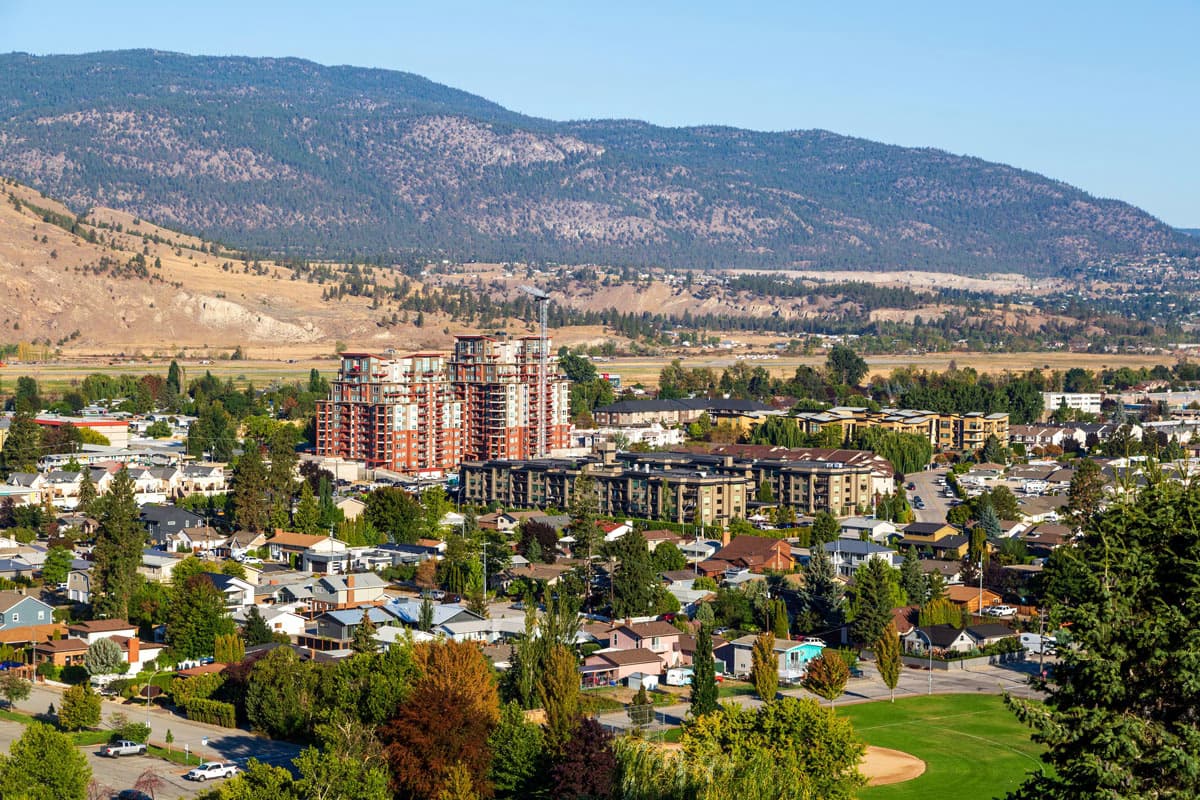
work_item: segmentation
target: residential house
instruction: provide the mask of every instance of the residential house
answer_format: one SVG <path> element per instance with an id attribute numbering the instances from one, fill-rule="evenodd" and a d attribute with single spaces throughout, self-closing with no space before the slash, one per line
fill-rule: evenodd
<path id="1" fill-rule="evenodd" d="M 389 614 L 392 620 L 407 628 L 414 629 L 420 626 L 423 602 L 410 598 L 399 598 L 386 603 L 381 607 Z M 452 623 L 458 623 L 482 620 L 481 616 L 456 603 L 429 603 L 432 614 L 431 627 L 436 628 Z"/>
<path id="2" fill-rule="evenodd" d="M 75 622 L 67 625 L 67 632 L 70 637 L 84 641 L 85 646 L 103 638 L 118 636 L 128 638 L 136 635 L 137 627 L 124 619 L 104 619 Z"/>
<path id="3" fill-rule="evenodd" d="M 69 601 L 76 603 L 87 604 L 91 602 L 92 575 L 90 565 L 85 568 L 75 568 L 68 573 L 67 584 L 67 593 Z"/>
<path id="4" fill-rule="evenodd" d="M 605 542 L 612 542 L 622 537 L 633 530 L 632 522 L 628 521 L 623 523 L 611 522 L 598 522 L 597 526 L 603 534 Z"/>
<path id="5" fill-rule="evenodd" d="M 586 657 L 584 665 L 580 669 L 584 686 L 603 686 L 617 683 L 635 674 L 647 674 L 658 675 L 664 672 L 664 664 L 659 655 L 649 650 L 648 649 L 604 649 L 597 651 Z"/>
<path id="6" fill-rule="evenodd" d="M 831 542 L 826 542 L 822 546 L 840 575 L 847 577 L 851 576 L 861 567 L 873 559 L 882 560 L 890 566 L 897 567 L 902 563 L 902 556 L 894 550 L 871 541 L 839 538 Z"/>
<path id="7" fill-rule="evenodd" d="M 375 573 L 367 572 L 342 575 L 326 575 L 312 584 L 312 609 L 318 612 L 371 605 L 383 603 L 386 599 L 384 591 L 388 584 Z"/>
<path id="8" fill-rule="evenodd" d="M 516 530 L 520 524 L 520 519 L 516 516 L 507 512 L 494 512 L 478 516 L 477 523 L 478 527 L 483 530 L 494 530 L 503 533 L 510 533 Z"/>
<path id="9" fill-rule="evenodd" d="M 180 530 L 166 538 L 168 552 L 186 552 L 207 557 L 215 557 L 222 551 L 227 551 L 228 537 L 216 529 L 206 526 L 198 526 Z"/>
<path id="10" fill-rule="evenodd" d="M 99 636 L 90 640 L 73 636 L 68 638 L 56 639 L 36 644 L 33 649 L 34 664 L 49 663 L 59 667 L 83 665 L 89 645 L 100 638 L 108 638 L 121 649 L 124 662 L 128 665 L 125 675 L 135 675 L 156 659 L 165 648 L 163 644 L 141 640 L 136 635 L 114 634 L 105 636 Z"/>
<path id="11" fill-rule="evenodd" d="M 304 633 L 308 622 L 307 618 L 296 612 L 293 608 L 277 606 L 258 606 L 259 613 L 270 630 L 274 633 L 282 633 L 290 637 L 296 637 Z M 244 626 L 249 618 L 249 612 L 253 605 L 236 609 L 231 616 L 238 625 Z"/>
<path id="12" fill-rule="evenodd" d="M 1000 604 L 1002 600 L 1000 595 L 985 588 L 981 590 L 977 586 L 959 585 L 947 586 L 945 597 L 951 602 L 964 607 L 972 614 L 981 614 L 983 608 Z"/>
<path id="13" fill-rule="evenodd" d="M 852 539 L 869 540 L 883 544 L 887 542 L 897 534 L 897 528 L 891 521 L 878 519 L 871 517 L 851 517 L 840 522 L 839 537 Z"/>
<path id="14" fill-rule="evenodd" d="M 928 522 L 913 522 L 902 528 L 903 536 L 899 543 L 902 547 L 915 546 L 920 552 L 932 552 L 936 558 L 958 560 L 964 557 L 969 547 L 969 537 L 958 533 L 958 529 L 946 523 Z"/>
<path id="15" fill-rule="evenodd" d="M 977 647 L 982 647 L 996 643 L 1016 635 L 1015 631 L 1008 626 L 1001 623 L 984 623 L 982 624 L 968 626 L 966 630 L 975 640 Z"/>
<path id="16" fill-rule="evenodd" d="M 397 622 L 397 618 L 379 606 L 368 606 L 363 608 L 351 608 L 324 612 L 315 618 L 315 627 L 307 629 L 298 639 L 299 644 L 323 651 L 347 649 L 353 640 L 354 633 L 366 614 L 373 624 L 378 627 L 394 626 Z"/>
<path id="17" fill-rule="evenodd" d="M 345 543 L 326 535 L 312 535 L 278 530 L 267 542 L 270 558 L 275 561 L 295 564 L 300 570 L 327 573 L 341 573 L 347 571 L 349 564 L 348 548 Z"/>
<path id="18" fill-rule="evenodd" d="M 177 532 L 190 528 L 200 527 L 206 525 L 204 517 L 174 505 L 146 504 L 140 510 L 140 520 L 147 529 L 150 541 L 153 545 L 165 549 L 173 549 L 169 543 Z"/>
<path id="19" fill-rule="evenodd" d="M 940 573 L 947 584 L 958 584 L 962 582 L 961 569 L 961 562 L 936 560 L 932 559 L 921 559 L 920 564 L 923 575 L 928 576 L 935 572 Z"/>
<path id="20" fill-rule="evenodd" d="M 255 604 L 255 586 L 247 581 L 220 573 L 207 572 L 201 573 L 225 598 L 226 609 L 230 611 L 239 608 L 244 608 Z"/>
<path id="21" fill-rule="evenodd" d="M 1071 527 L 1055 523 L 1043 522 L 1021 533 L 1020 538 L 1025 544 L 1028 552 L 1032 555 L 1040 557 L 1046 557 L 1054 550 L 1072 541 L 1074 537 L 1074 531 Z"/>
<path id="22" fill-rule="evenodd" d="M 642 531 L 642 535 L 647 541 L 648 548 L 652 553 L 661 543 L 670 543 L 678 547 L 683 543 L 683 539 L 677 534 L 668 530 L 657 529 Z"/>
<path id="23" fill-rule="evenodd" d="M 353 497 L 338 498 L 334 503 L 335 508 L 341 510 L 346 521 L 353 521 L 363 514 L 366 509 L 366 504 L 360 499 Z"/>
<path id="24" fill-rule="evenodd" d="M 803 676 L 807 663 L 816 655 L 810 645 L 786 639 L 774 639 L 773 651 L 778 659 L 779 680 L 786 682 L 796 681 Z M 714 648 L 714 654 L 725 662 L 726 672 L 738 676 L 750 675 L 752 668 L 752 652 L 758 637 L 754 635 L 747 635 L 734 640 L 719 648 Z"/>
<path id="25" fill-rule="evenodd" d="M 178 493 L 182 496 L 197 494 L 208 496 L 225 493 L 228 488 L 224 467 L 218 464 L 191 463 L 182 466 L 182 474 L 178 483 Z"/>
<path id="26" fill-rule="evenodd" d="M 234 533 L 228 537 L 226 544 L 228 557 L 234 558 L 243 557 L 250 552 L 266 546 L 268 540 L 264 533 L 245 530 L 241 530 Z"/>
<path id="27" fill-rule="evenodd" d="M 900 638 L 902 639 L 916 627 L 919 621 L 919 616 L 920 606 L 916 605 L 910 605 L 893 609 L 892 614 L 892 621 L 897 631 Z"/>
<path id="28" fill-rule="evenodd" d="M 0 644 L 19 646 L 47 640 L 64 629 L 61 625 L 53 621 L 53 607 L 37 598 L 15 591 L 0 591 Z"/>
<path id="29" fill-rule="evenodd" d="M 689 563 L 695 563 L 704 561 L 713 557 L 716 552 L 720 549 L 721 545 L 720 541 L 710 540 L 692 540 L 680 545 L 680 549 Z"/>
<path id="30" fill-rule="evenodd" d="M 142 560 L 137 571 L 151 581 L 161 583 L 168 583 L 172 578 L 174 570 L 183 559 L 182 555 L 145 548 L 142 552 Z"/>
<path id="31" fill-rule="evenodd" d="M 668 668 L 678 666 L 681 658 L 679 644 L 682 632 L 672 624 L 659 620 L 639 623 L 628 622 L 610 629 L 608 644 L 610 648 L 622 650 L 644 649 L 657 654 Z"/>
<path id="32" fill-rule="evenodd" d="M 758 536 L 744 535 L 733 538 L 709 559 L 699 565 L 701 571 L 711 576 L 722 574 L 729 568 L 745 569 L 760 573 L 769 570 L 784 572 L 790 571 L 794 565 L 790 544 L 784 540 Z"/>
<path id="33" fill-rule="evenodd" d="M 911 654 L 926 654 L 931 647 L 935 653 L 942 651 L 958 653 L 967 653 L 977 648 L 976 639 L 966 630 L 961 630 L 951 625 L 942 624 L 915 628 L 902 638 L 904 651 Z"/>

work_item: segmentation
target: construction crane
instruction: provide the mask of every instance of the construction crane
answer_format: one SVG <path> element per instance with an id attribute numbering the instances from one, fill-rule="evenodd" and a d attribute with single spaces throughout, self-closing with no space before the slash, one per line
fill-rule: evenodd
<path id="1" fill-rule="evenodd" d="M 548 367 L 548 351 L 547 320 L 550 295 L 545 291 L 533 286 L 522 286 L 521 290 L 532 298 L 538 307 L 540 326 L 539 336 L 540 340 L 540 356 L 538 372 L 538 410 L 537 443 L 535 457 L 543 458 L 547 455 L 546 440 L 548 418 L 547 389 Z"/>

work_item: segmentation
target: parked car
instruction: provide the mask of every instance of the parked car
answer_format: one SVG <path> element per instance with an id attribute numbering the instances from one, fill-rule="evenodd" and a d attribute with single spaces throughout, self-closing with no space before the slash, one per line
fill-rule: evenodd
<path id="1" fill-rule="evenodd" d="M 116 757 L 134 755 L 144 755 L 147 751 L 147 746 L 143 743 L 139 743 L 127 740 L 120 740 L 116 742 L 108 745 L 100 749 L 100 755 L 116 758 Z"/>
<path id="2" fill-rule="evenodd" d="M 239 767 L 229 762 L 206 762 L 199 765 L 184 775 L 185 779 L 203 782 L 210 779 L 234 777 L 239 771 Z"/>
<path id="3" fill-rule="evenodd" d="M 116 795 L 116 800 L 152 800 L 151 796 L 139 790 L 133 789 L 124 789 Z"/>
<path id="4" fill-rule="evenodd" d="M 1004 618 L 1013 617 L 1018 613 L 1017 608 L 1007 605 L 995 605 L 984 608 L 982 612 L 984 615 Z"/>

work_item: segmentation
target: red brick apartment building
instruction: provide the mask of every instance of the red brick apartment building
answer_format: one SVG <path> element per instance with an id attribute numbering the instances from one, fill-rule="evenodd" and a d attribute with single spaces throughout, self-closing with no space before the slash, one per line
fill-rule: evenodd
<path id="1" fill-rule="evenodd" d="M 317 404 L 317 454 L 363 461 L 369 466 L 413 474 L 436 474 L 455 469 L 463 459 L 534 458 L 543 443 L 546 451 L 567 446 L 569 439 L 569 382 L 559 373 L 547 341 L 545 381 L 539 381 L 542 341 L 535 336 L 512 340 L 480 335 L 457 337 L 451 358 L 429 352 L 396 357 L 366 353 L 344 353 L 328 400 Z M 545 388 L 539 403 L 539 385 Z"/>

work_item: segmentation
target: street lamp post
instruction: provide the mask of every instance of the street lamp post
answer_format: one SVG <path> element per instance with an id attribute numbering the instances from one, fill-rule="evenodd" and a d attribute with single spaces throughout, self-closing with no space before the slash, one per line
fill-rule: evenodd
<path id="1" fill-rule="evenodd" d="M 928 676 L 928 694 L 932 696 L 932 642 L 927 632 L 921 630 L 921 636 L 925 639 L 927 647 L 928 667 L 927 666 Z"/>
<path id="2" fill-rule="evenodd" d="M 153 674 L 146 687 L 147 719 L 146 723 L 148 729 L 150 726 L 150 711 L 153 698 L 152 691 L 154 688 L 153 679 L 166 670 L 165 668 L 158 668 Z"/>

